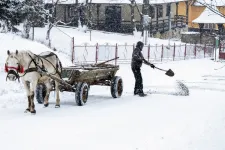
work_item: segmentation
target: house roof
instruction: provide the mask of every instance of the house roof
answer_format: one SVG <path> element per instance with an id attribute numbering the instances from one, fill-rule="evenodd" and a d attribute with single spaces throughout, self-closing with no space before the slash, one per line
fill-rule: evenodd
<path id="1" fill-rule="evenodd" d="M 209 7 L 206 7 L 199 17 L 192 21 L 194 23 L 205 23 L 220 24 L 224 24 L 225 22 L 225 18 L 218 14 L 220 12 L 219 11 L 216 6 L 211 6 L 213 10 L 217 11 L 215 12 L 218 12 L 218 13 L 216 13 L 210 10 Z"/>
<path id="2" fill-rule="evenodd" d="M 126 3 L 130 4 L 131 3 L 130 0 L 92 0 L 92 3 L 109 3 L 124 4 L 128 4 Z M 183 1 L 188 1 L 186 0 L 150 0 L 149 3 L 152 4 L 156 4 L 169 3 L 173 3 Z M 59 4 L 75 4 L 76 2 L 76 0 L 59 0 Z M 55 0 L 44 0 L 46 4 L 47 3 L 51 3 L 57 1 Z M 143 0 L 136 0 L 136 3 L 139 4 L 143 4 Z M 86 0 L 78 0 L 78 3 L 86 3 Z M 89 1 L 91 0 L 87 0 Z"/>
<path id="3" fill-rule="evenodd" d="M 225 0 L 211 0 L 213 1 L 209 0 L 196 0 L 196 2 L 194 2 L 194 6 L 198 6 L 211 5 L 212 4 L 216 6 L 225 6 Z"/>

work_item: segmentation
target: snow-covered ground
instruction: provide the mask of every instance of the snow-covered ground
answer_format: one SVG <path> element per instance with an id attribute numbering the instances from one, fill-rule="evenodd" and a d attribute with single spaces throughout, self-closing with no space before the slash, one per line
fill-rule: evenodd
<path id="1" fill-rule="evenodd" d="M 117 75 L 123 77 L 124 85 L 124 91 L 122 97 L 117 99 L 113 99 L 110 94 L 110 87 L 92 86 L 90 90 L 88 102 L 82 107 L 76 106 L 74 93 L 60 92 L 61 102 L 61 108 L 54 108 L 55 100 L 55 96 L 52 91 L 50 98 L 50 105 L 47 109 L 35 102 L 37 114 L 35 116 L 23 112 L 27 107 L 27 101 L 24 89 L 21 83 L 5 81 L 6 73 L 1 68 L 0 75 L 1 80 L 0 95 L 0 149 L 7 150 L 75 150 L 153 150 L 210 150 L 214 149 L 219 150 L 225 149 L 224 139 L 225 137 L 225 103 L 224 99 L 225 79 L 225 67 L 218 70 L 214 68 L 220 68 L 225 63 L 215 62 L 209 59 L 195 59 L 155 64 L 159 67 L 165 69 L 171 69 L 175 72 L 175 76 L 171 78 L 165 75 L 164 72 L 144 66 L 142 68 L 145 92 L 153 92 L 146 97 L 133 96 L 134 78 L 129 64 L 121 64 Z M 3 69 L 7 50 L 28 49 L 38 54 L 42 51 L 51 50 L 46 47 L 38 43 L 25 40 L 13 35 L 0 34 L 0 45 L 1 49 L 0 64 Z M 176 91 L 176 80 L 180 80 L 186 84 L 189 88 L 190 92 L 190 96 L 178 96 L 168 95 L 168 93 Z M 64 66 L 70 65 L 67 55 L 63 53 L 58 53 Z"/>
<path id="2" fill-rule="evenodd" d="M 134 32 L 134 35 L 130 35 L 117 33 L 111 34 L 113 33 L 103 31 L 91 30 L 91 35 L 89 30 L 85 32 L 86 29 L 81 27 L 76 28 L 55 26 L 56 27 L 53 27 L 51 31 L 50 36 L 52 47 L 63 50 L 69 49 L 70 50 L 71 49 L 72 39 L 74 36 L 74 45 L 82 45 L 86 44 L 90 45 L 94 45 L 97 43 L 101 45 L 106 44 L 112 45 L 119 44 L 119 45 L 123 44 L 134 44 L 139 40 L 143 41 L 143 39 L 141 36 L 141 32 Z M 48 43 L 48 41 L 46 41 L 47 26 L 44 28 L 34 28 L 34 39 L 38 41 Z M 168 40 L 157 39 L 155 38 L 149 38 L 148 41 L 149 44 L 154 45 L 159 44 L 157 45 L 162 45 L 162 44 L 166 45 L 170 44 Z M 181 42 L 179 41 L 171 41 L 171 44 L 175 43 L 177 44 L 181 44 Z M 23 30 L 22 25 L 18 26 L 19 30 Z M 31 35 L 33 34 L 31 29 L 30 33 L 30 37 L 32 37 Z"/>
<path id="3" fill-rule="evenodd" d="M 74 53 L 73 57 L 75 63 L 82 63 L 108 60 L 114 58 L 118 56 L 120 61 L 128 61 L 131 59 L 133 48 L 137 41 L 143 41 L 143 37 L 141 37 L 141 32 L 134 32 L 134 35 L 121 34 L 117 33 L 111 33 L 102 31 L 92 30 L 91 33 L 88 30 L 85 34 L 83 27 L 75 28 L 69 28 L 65 27 L 55 27 L 51 29 L 50 39 L 51 47 L 56 49 L 57 51 L 65 54 L 72 59 L 72 48 L 74 44 Z M 176 60 L 191 59 L 195 57 L 195 45 L 189 44 L 182 43 L 181 41 L 169 40 L 165 40 L 154 38 L 148 38 L 147 43 L 143 49 L 143 56 L 147 59 L 154 61 L 167 61 Z M 43 28 L 34 28 L 34 39 L 42 43 L 49 44 L 49 42 L 46 38 L 47 27 Z M 204 47 L 200 48 L 197 48 L 196 57 L 200 58 L 204 57 Z M 211 56 L 212 51 L 210 48 L 205 55 L 207 57 Z M 32 37 L 32 29 L 29 36 Z M 22 26 L 17 27 L 22 30 Z M 72 38 L 74 37 L 74 43 Z M 96 50 L 98 51 L 96 56 Z"/>

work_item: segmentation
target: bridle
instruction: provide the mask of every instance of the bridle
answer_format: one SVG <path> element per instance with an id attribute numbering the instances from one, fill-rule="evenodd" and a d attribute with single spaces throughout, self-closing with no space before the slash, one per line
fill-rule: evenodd
<path id="1" fill-rule="evenodd" d="M 18 66 L 18 67 L 7 66 L 5 63 L 5 72 L 9 72 L 9 69 L 11 69 L 15 70 L 19 73 L 24 73 L 24 69 L 23 66 L 19 65 Z"/>
<path id="2" fill-rule="evenodd" d="M 17 67 L 11 66 L 7 66 L 9 65 L 5 64 L 5 72 L 7 72 L 6 80 L 7 82 L 7 79 L 11 73 L 12 74 L 15 75 L 16 79 L 18 79 L 19 83 L 20 82 L 19 77 L 20 79 L 19 73 L 24 73 L 24 67 L 21 65 L 20 64 L 18 58 L 15 57 L 16 60 L 17 58 L 18 62 L 18 66 Z"/>

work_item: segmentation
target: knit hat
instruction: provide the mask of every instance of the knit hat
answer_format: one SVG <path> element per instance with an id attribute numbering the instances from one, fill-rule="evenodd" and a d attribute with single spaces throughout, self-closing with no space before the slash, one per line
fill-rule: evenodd
<path id="1" fill-rule="evenodd" d="M 136 45 L 137 48 L 142 49 L 144 45 L 144 43 L 140 41 L 138 41 Z"/>

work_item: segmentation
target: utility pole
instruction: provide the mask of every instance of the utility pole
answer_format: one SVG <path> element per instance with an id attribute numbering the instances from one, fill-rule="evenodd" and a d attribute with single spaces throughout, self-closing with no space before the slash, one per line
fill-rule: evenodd
<path id="1" fill-rule="evenodd" d="M 131 12 L 131 25 L 134 32 L 135 25 L 134 16 L 134 9 L 135 3 L 134 5 L 134 0 L 131 0 L 131 6 L 130 4 Z"/>
<path id="2" fill-rule="evenodd" d="M 171 14 L 172 16 L 171 7 L 171 3 L 167 4 L 169 5 L 169 14 L 168 18 L 169 28 L 169 49 L 171 49 L 170 43 L 171 35 Z"/>
<path id="3" fill-rule="evenodd" d="M 143 40 L 144 44 L 147 45 L 148 43 L 148 31 L 150 22 L 150 18 L 148 14 L 149 10 L 148 12 L 149 8 L 149 0 L 143 0 L 142 15 L 143 13 L 142 18 L 143 31 L 142 29 Z"/>

